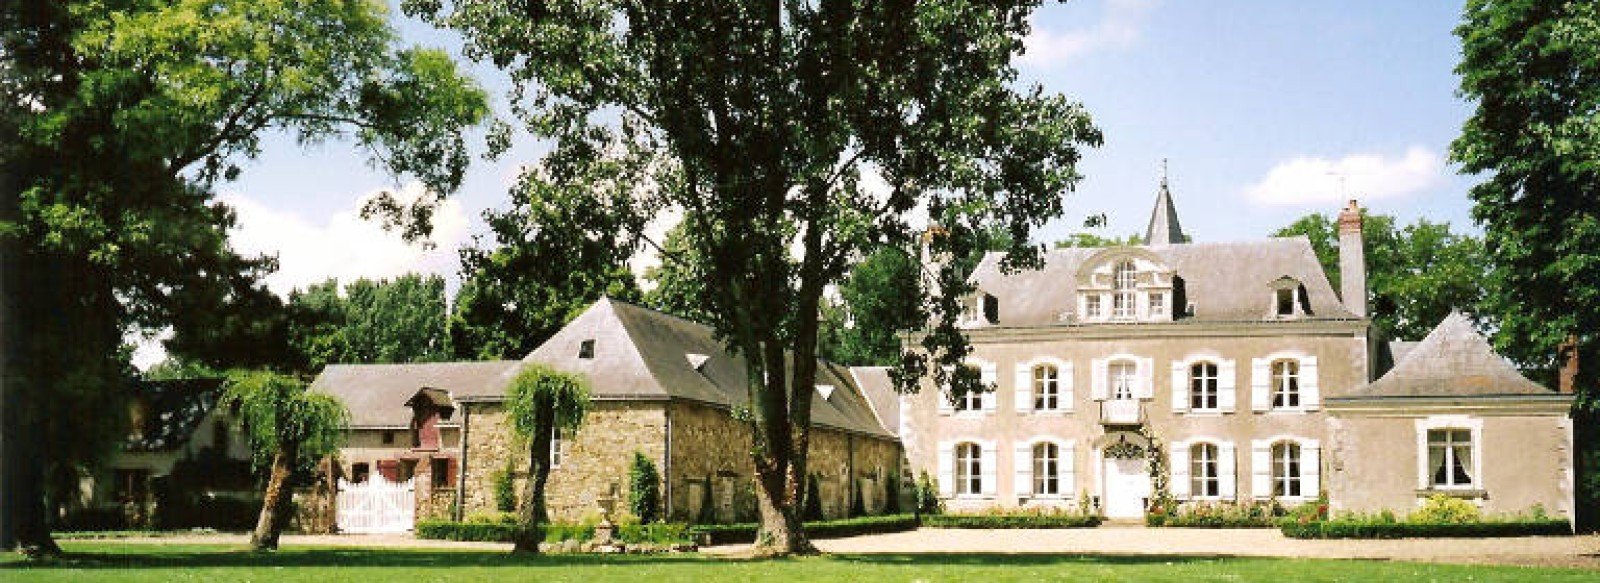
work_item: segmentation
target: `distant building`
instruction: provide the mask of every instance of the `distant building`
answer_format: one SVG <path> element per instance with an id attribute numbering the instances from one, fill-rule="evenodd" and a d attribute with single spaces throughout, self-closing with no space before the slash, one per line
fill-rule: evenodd
<path id="1" fill-rule="evenodd" d="M 965 303 L 964 327 L 975 349 L 968 362 L 995 391 L 955 400 L 928 380 L 919 394 L 902 397 L 893 417 L 912 466 L 937 475 L 941 495 L 954 511 L 1001 507 L 1074 506 L 1082 499 L 1112 518 L 1143 517 L 1153 493 L 1147 458 L 1154 438 L 1169 469 L 1170 493 L 1181 501 L 1306 501 L 1326 492 L 1333 510 L 1409 510 L 1435 493 L 1467 499 L 1489 512 L 1520 512 L 1538 505 L 1554 516 L 1573 517 L 1571 396 L 1531 383 L 1489 348 L 1465 317 L 1452 315 L 1419 344 L 1380 339 L 1367 316 L 1361 214 L 1354 201 L 1339 216 L 1342 291 L 1334 291 L 1305 237 L 1222 243 L 1190 242 L 1180 226 L 1169 189 L 1163 180 L 1143 246 L 1050 249 L 1041 270 L 1002 274 L 999 253 L 987 256 L 969 277 L 977 290 Z"/>

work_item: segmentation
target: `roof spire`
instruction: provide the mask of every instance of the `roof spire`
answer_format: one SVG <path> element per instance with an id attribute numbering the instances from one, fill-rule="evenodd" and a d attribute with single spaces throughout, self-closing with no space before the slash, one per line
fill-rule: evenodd
<path id="1" fill-rule="evenodd" d="M 1162 245 L 1186 243 L 1188 238 L 1182 231 L 1171 196 L 1168 179 L 1167 159 L 1162 158 L 1160 185 L 1157 198 L 1146 233 L 1144 243 L 1148 245 Z"/>

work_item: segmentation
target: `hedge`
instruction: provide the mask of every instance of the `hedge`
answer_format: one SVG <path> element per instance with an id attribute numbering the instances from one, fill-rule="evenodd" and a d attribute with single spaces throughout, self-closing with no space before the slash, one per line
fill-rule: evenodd
<path id="1" fill-rule="evenodd" d="M 437 520 L 417 521 L 414 535 L 421 539 L 430 539 L 483 542 L 512 542 L 518 527 L 515 523 L 499 521 L 474 521 L 460 522 Z M 668 544 L 686 542 L 690 540 L 687 526 L 680 524 L 665 524 L 657 523 L 646 525 L 622 525 L 617 528 L 617 539 L 626 543 Z M 560 542 L 566 540 L 588 541 L 594 538 L 594 525 L 549 524 L 544 526 L 545 542 Z"/>
<path id="2" fill-rule="evenodd" d="M 416 538 L 462 541 L 489 542 L 512 542 L 518 527 L 514 524 L 482 522 L 461 522 L 437 520 L 420 520 L 416 522 L 414 531 Z"/>
<path id="3" fill-rule="evenodd" d="M 922 517 L 922 526 L 933 528 L 998 529 L 1066 528 L 1089 527 L 1098 526 L 1103 520 L 1097 515 L 1054 514 L 945 514 L 943 515 L 926 515 Z"/>
<path id="4" fill-rule="evenodd" d="M 1299 522 L 1291 520 L 1282 523 L 1279 528 L 1285 536 L 1302 539 L 1385 539 L 1412 538 L 1475 538 L 1498 537 L 1572 535 L 1571 525 L 1563 520 L 1521 520 L 1463 523 L 1444 523 L 1378 522 L 1339 520 Z"/>
<path id="5" fill-rule="evenodd" d="M 806 534 L 813 539 L 839 538 L 859 535 L 898 532 L 916 529 L 918 525 L 916 516 L 907 514 L 896 515 L 874 516 L 805 523 Z M 703 544 L 711 545 L 749 543 L 754 541 L 759 524 L 697 525 L 689 528 L 689 534 Z"/>

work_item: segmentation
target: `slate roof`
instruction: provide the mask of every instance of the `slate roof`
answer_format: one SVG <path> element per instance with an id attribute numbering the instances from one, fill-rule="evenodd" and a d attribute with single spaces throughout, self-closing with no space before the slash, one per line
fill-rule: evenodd
<path id="1" fill-rule="evenodd" d="M 1477 397 L 1531 395 L 1551 396 L 1559 394 L 1523 377 L 1512 364 L 1494 352 L 1484 337 L 1480 335 L 1469 319 L 1460 313 L 1452 313 L 1423 340 L 1397 358 L 1396 366 L 1376 381 L 1347 395 L 1347 399 L 1426 397 Z"/>
<path id="2" fill-rule="evenodd" d="M 1360 320 L 1342 304 L 1328 281 L 1307 238 L 1298 236 L 1245 242 L 1195 243 L 1130 247 L 1152 254 L 1184 280 L 1186 300 L 1196 306 L 1194 316 L 1175 320 L 1179 323 L 1239 321 L 1261 321 L 1270 319 L 1271 283 L 1286 275 L 1299 281 L 1306 291 L 1310 312 L 1297 320 Z M 1065 248 L 1046 251 L 1044 268 L 1003 275 L 999 265 L 1004 254 L 991 251 L 978 265 L 969 279 L 983 293 L 994 295 L 999 302 L 999 326 L 1018 327 L 1063 325 L 1059 314 L 1077 309 L 1076 290 L 1078 270 L 1106 248 Z"/>
<path id="3" fill-rule="evenodd" d="M 310 390 L 332 394 L 343 401 L 352 414 L 351 426 L 355 428 L 402 428 L 410 426 L 412 411 L 404 404 L 424 388 L 440 389 L 448 392 L 453 399 L 502 392 L 504 385 L 498 384 L 501 374 L 517 365 L 517 361 L 459 362 L 391 364 L 329 364 L 311 385 Z"/>
<path id="4" fill-rule="evenodd" d="M 889 374 L 889 367 L 851 367 L 850 371 L 857 385 L 865 396 L 883 428 L 890 433 L 898 435 L 900 416 L 900 397 Z"/>
<path id="5" fill-rule="evenodd" d="M 155 381 L 137 380 L 132 383 L 133 398 L 144 404 L 145 416 L 141 427 L 133 428 L 124 446 L 127 451 L 145 452 L 168 451 L 179 448 L 188 442 L 196 428 L 215 408 L 221 393 L 222 381 L 218 379 L 183 379 Z"/>
<path id="6" fill-rule="evenodd" d="M 744 361 L 726 352 L 707 326 L 614 299 L 602 298 L 525 358 L 524 362 L 538 362 L 560 370 L 587 376 L 595 399 L 658 400 L 680 399 L 728 408 L 747 403 Z M 819 361 L 817 384 L 836 388 L 827 399 L 818 394 L 813 400 L 813 422 L 817 425 L 882 437 L 892 436 L 879 422 L 846 368 Z M 514 368 L 502 372 L 498 383 L 503 387 L 518 373 Z M 578 358 L 585 341 L 592 341 L 592 358 Z M 472 400 L 503 400 L 503 392 Z"/>
<path id="7" fill-rule="evenodd" d="M 1149 245 L 1164 245 L 1185 243 L 1187 238 L 1182 230 L 1166 179 L 1163 177 L 1159 190 L 1157 200 L 1147 227 L 1144 244 Z"/>

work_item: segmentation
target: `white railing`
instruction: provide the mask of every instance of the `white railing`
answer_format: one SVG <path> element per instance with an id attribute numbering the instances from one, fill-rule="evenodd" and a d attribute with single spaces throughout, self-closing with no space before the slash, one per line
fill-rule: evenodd
<path id="1" fill-rule="evenodd" d="M 336 524 L 341 533 L 397 533 L 413 529 L 415 515 L 415 496 L 414 479 L 403 482 L 389 482 L 380 475 L 374 475 L 364 483 L 353 483 L 339 479 L 336 503 Z"/>
<path id="2" fill-rule="evenodd" d="M 1143 422 L 1141 402 L 1137 400 L 1112 399 L 1102 402 L 1102 413 L 1101 420 L 1103 424 L 1139 424 Z"/>

